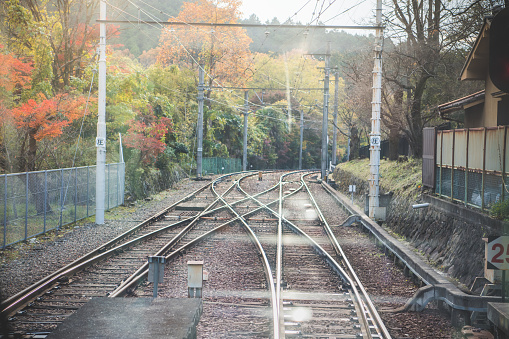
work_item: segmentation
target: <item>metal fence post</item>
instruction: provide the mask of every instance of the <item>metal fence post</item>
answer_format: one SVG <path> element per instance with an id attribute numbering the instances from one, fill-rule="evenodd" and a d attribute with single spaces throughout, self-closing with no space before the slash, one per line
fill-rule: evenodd
<path id="1" fill-rule="evenodd" d="M 125 162 L 123 162 L 122 165 L 122 205 L 125 204 Z"/>
<path id="2" fill-rule="evenodd" d="M 63 198 L 64 180 L 64 176 L 63 169 L 60 170 L 61 174 L 61 178 L 60 197 L 60 213 L 59 230 L 63 225 Z"/>
<path id="3" fill-rule="evenodd" d="M 74 222 L 76 222 L 77 218 L 77 212 L 78 194 L 78 186 L 77 171 L 77 167 L 74 168 L 75 172 L 75 191 L 74 208 Z"/>
<path id="4" fill-rule="evenodd" d="M 29 173 L 27 170 L 26 175 L 26 187 L 25 191 L 26 195 L 25 203 L 26 201 L 25 208 L 25 236 L 24 240 L 27 240 L 28 234 L 28 197 L 29 191 L 28 187 L 29 183 L 28 175 L 29 177 Z"/>
<path id="5" fill-rule="evenodd" d="M 44 173 L 44 198 L 43 207 L 44 209 L 43 216 L 44 232 L 46 232 L 47 223 L 46 219 L 47 215 L 47 198 L 48 194 L 47 183 L 47 170 L 45 170 Z"/>
<path id="6" fill-rule="evenodd" d="M 485 183 L 485 177 L 486 153 L 486 149 L 487 131 L 486 127 L 483 128 L 484 132 L 483 151 L 483 160 L 482 173 L 481 200 L 481 208 L 484 212 L 485 208 L 485 201 L 484 197 Z"/>
<path id="7" fill-rule="evenodd" d="M 440 168 L 439 179 L 438 194 L 441 198 L 442 194 L 442 170 L 443 160 L 442 158 L 444 155 L 443 151 L 444 147 L 444 131 L 441 131 L 440 134 Z"/>
<path id="8" fill-rule="evenodd" d="M 86 199 L 87 213 L 87 217 L 89 217 L 89 199 L 90 201 L 89 192 L 89 172 L 90 166 L 87 166 L 87 194 Z"/>
<path id="9" fill-rule="evenodd" d="M 469 171 L 468 173 L 469 148 L 469 134 L 470 131 L 467 127 L 466 132 L 466 150 L 465 169 L 465 187 L 464 192 L 465 190 L 464 197 L 464 202 L 466 206 L 468 203 L 468 177 Z"/>
<path id="10" fill-rule="evenodd" d="M 110 164 L 108 164 L 106 165 L 107 169 L 107 178 L 108 182 L 107 187 L 107 210 L 110 210 L 110 173 L 111 169 Z"/>
<path id="11" fill-rule="evenodd" d="M 455 200 L 454 199 L 454 169 L 455 151 L 455 129 L 453 129 L 452 146 L 452 156 L 451 175 L 451 201 Z"/>
<path id="12" fill-rule="evenodd" d="M 3 244 L 3 248 L 7 247 L 6 246 L 7 225 L 7 174 L 5 174 L 4 177 L 4 227 Z"/>

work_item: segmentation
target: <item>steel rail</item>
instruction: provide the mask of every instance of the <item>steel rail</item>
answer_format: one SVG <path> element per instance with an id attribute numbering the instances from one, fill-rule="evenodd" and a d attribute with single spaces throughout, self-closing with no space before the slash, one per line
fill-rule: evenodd
<path id="1" fill-rule="evenodd" d="M 179 204 L 189 200 L 210 186 L 212 183 L 207 184 L 152 216 L 148 218 L 136 226 L 76 260 L 49 275 L 7 299 L 0 305 L 1 309 L 0 313 L 7 316 L 11 316 L 23 308 L 33 300 L 43 294 L 57 284 L 60 278 L 64 276 L 70 276 L 81 270 L 86 268 L 93 264 L 112 256 L 118 251 L 137 244 L 144 240 L 167 230 L 192 221 L 200 216 L 183 219 L 177 222 L 161 228 L 116 247 L 111 247 L 137 232 L 146 225 L 164 218 L 164 215 L 170 210 Z M 201 216 L 217 212 L 225 207 L 220 207 L 206 212 Z M 211 202 L 208 208 L 214 205 L 218 200 Z"/>
<path id="2" fill-rule="evenodd" d="M 225 208 L 224 206 L 208 211 L 203 211 L 201 215 L 183 219 L 177 222 L 154 231 L 116 247 L 111 247 L 137 232 L 146 225 L 164 218 L 164 215 L 170 210 L 179 204 L 189 200 L 213 184 L 208 182 L 207 184 L 152 216 L 148 218 L 128 231 L 124 233 L 104 244 L 80 258 L 65 266 L 42 279 L 15 295 L 7 299 L 0 305 L 1 309 L 0 313 L 10 316 L 20 310 L 28 304 L 35 298 L 43 294 L 57 283 L 62 276 L 70 276 L 83 269 L 108 257 L 112 256 L 118 251 L 137 244 L 146 239 L 154 236 L 171 228 L 179 226 L 188 222 L 193 222 L 202 216 L 216 212 Z M 226 177 L 239 173 L 227 174 L 215 180 L 220 181 Z M 207 208 L 211 208 L 218 200 L 214 200 Z M 230 191 L 234 186 L 233 184 Z"/>
<path id="3" fill-rule="evenodd" d="M 220 200 L 221 199 L 217 198 L 210 204 L 209 204 L 205 210 L 198 213 L 188 225 L 180 232 L 168 242 L 157 251 L 153 256 L 163 256 L 185 236 L 195 225 L 205 213 Z M 132 281 L 139 281 L 139 276 L 144 276 L 144 272 L 148 270 L 149 263 L 145 262 L 142 266 L 140 266 L 136 272 L 132 274 L 129 278 L 123 281 L 108 297 L 116 297 L 125 292 L 127 288 L 126 286 L 132 286 Z M 225 175 L 220 177 L 211 183 L 211 188 L 217 183 L 222 181 L 227 177 L 233 176 L 234 174 L 230 175 Z M 234 182 L 222 195 L 229 193 L 236 185 Z"/>
<path id="4" fill-rule="evenodd" d="M 183 245 L 177 249 L 165 256 L 167 262 L 171 259 L 176 255 L 187 249 L 216 232 L 229 225 L 240 220 L 239 216 L 229 219 L 228 221 L 207 232 Z M 118 288 L 114 291 L 115 295 L 111 294 L 110 293 L 109 297 L 119 297 L 123 295 L 130 289 L 134 288 L 138 284 L 144 279 L 145 279 L 148 273 L 148 269 L 142 272 L 138 272 L 137 276 L 130 278 L 130 283 Z M 263 207 L 259 207 L 242 215 L 244 218 L 259 211 L 263 209 Z"/>
<path id="5" fill-rule="evenodd" d="M 361 298 L 354 282 L 346 271 L 332 258 L 328 252 L 324 249 L 311 237 L 294 224 L 279 214 L 279 218 L 288 224 L 292 230 L 307 239 L 318 254 L 324 257 L 333 270 L 340 276 L 344 284 L 349 286 L 353 291 L 363 312 L 361 317 L 363 321 L 364 329 L 370 338 L 374 338 L 373 337 L 370 331 L 370 326 L 365 311 L 366 308 L 363 303 L 367 300 L 369 306 L 369 302 L 373 306 L 366 292 L 357 277 L 357 282 L 363 292 L 365 299 Z M 327 223 L 313 197 L 303 178 L 306 174 L 301 175 L 301 186 L 299 190 L 303 187 L 306 187 L 307 191 L 319 213 L 319 218 Z M 382 324 L 381 327 L 387 332 L 385 338 L 389 339 L 391 338 L 380 319 L 375 308 L 375 321 L 377 321 L 377 325 Z M 276 216 L 278 213 L 267 207 L 268 210 Z M 355 273 L 348 263 L 350 272 L 356 277 Z M 297 190 L 286 196 L 289 196 L 299 191 Z M 339 254 L 343 258 L 347 258 L 343 255 Z M 339 246 L 336 241 L 334 236 L 335 243 Z M 261 203 L 255 199 L 258 203 L 264 205 Z M 278 269 L 282 269 L 280 266 Z"/>
<path id="6" fill-rule="evenodd" d="M 280 337 L 284 337 L 284 318 L 281 318 L 282 303 L 281 302 L 281 278 L 282 256 L 282 219 L 278 216 L 277 239 L 276 244 L 277 248 L 276 253 L 276 297 L 277 320 L 279 324 L 279 333 Z M 279 187 L 279 199 L 274 200 L 267 205 L 262 203 L 253 196 L 247 193 L 240 185 L 240 179 L 237 183 L 238 189 L 250 199 L 255 201 L 257 203 L 263 208 L 278 202 L 278 207 L 280 217 L 282 215 L 283 188 L 283 179 L 287 176 L 300 172 L 299 170 L 294 172 L 286 173 L 281 176 L 279 182 L 274 187 L 274 189 Z M 301 187 L 295 191 L 290 194 L 291 195 L 296 193 L 302 188 L 302 184 Z"/>
<path id="7" fill-rule="evenodd" d="M 127 279 L 108 296 L 111 297 L 117 297 L 125 295 L 129 289 L 134 289 L 148 274 L 148 269 L 146 265 L 145 267 L 139 269 Z M 236 218 L 231 218 L 226 222 L 219 226 L 209 231 L 185 244 L 165 257 L 168 262 L 175 255 L 188 248 L 228 225 L 239 220 L 241 218 L 235 217 Z M 201 215 L 201 217 L 227 208 L 228 206 L 224 205 L 207 212 Z M 245 218 L 261 210 L 261 207 L 241 215 Z M 255 195 L 256 196 L 262 195 L 274 189 L 278 186 L 276 185 L 268 189 Z M 244 198 L 231 203 L 232 206 L 250 199 Z M 231 175 L 226 175 L 220 178 L 221 180 Z M 276 202 L 274 200 L 271 204 Z"/>
<path id="8" fill-rule="evenodd" d="M 390 339 L 391 337 L 364 287 L 347 258 L 344 252 L 338 242 L 325 218 L 322 213 L 318 205 L 304 179 L 303 175 L 301 179 L 323 224 L 327 234 L 336 252 L 340 257 L 347 268 L 352 278 L 355 282 L 352 287 L 357 298 L 364 303 L 367 308 L 367 310 L 373 319 L 376 326 L 375 330 L 384 336 L 382 338 Z M 361 316 L 370 339 L 373 337 L 370 331 L 369 322 L 366 315 L 366 312 L 362 312 Z M 362 299 L 357 290 L 356 285 L 362 293 Z"/>
<path id="9" fill-rule="evenodd" d="M 266 253 L 257 237 L 253 231 L 244 218 L 237 213 L 230 204 L 227 203 L 221 196 L 217 195 L 220 200 L 222 200 L 223 204 L 229 208 L 231 212 L 235 215 L 244 226 L 253 241 L 259 252 L 262 258 L 264 269 L 268 282 L 271 298 L 272 311 L 273 321 L 273 339 L 279 339 L 280 335 L 279 325 L 279 310 L 278 308 L 279 304 L 276 295 L 274 280 L 271 268 Z M 215 191 L 214 185 L 211 186 L 213 192 L 217 194 Z M 237 180 L 236 184 L 237 188 L 239 185 Z"/>
<path id="10" fill-rule="evenodd" d="M 346 271 L 332 258 L 328 252 L 324 249 L 313 239 L 292 222 L 281 215 L 281 220 L 291 227 L 295 232 L 303 235 L 311 244 L 315 249 L 318 254 L 325 258 L 327 262 L 331 265 L 331 267 L 341 278 L 345 284 L 352 285 L 353 283 Z M 254 198 L 253 199 L 262 206 L 259 208 L 264 208 L 272 214 L 278 218 L 280 217 L 279 213 L 267 206 L 273 203 L 265 204 Z M 297 193 L 299 191 L 295 189 L 295 191 L 291 193 L 284 196 L 285 198 Z M 288 175 L 303 171 L 295 171 L 297 172 L 288 173 Z M 303 185 L 300 186 L 303 187 Z"/>
<path id="11" fill-rule="evenodd" d="M 129 230 L 93 250 L 65 266 L 50 274 L 0 303 L 0 314 L 10 316 L 24 307 L 33 299 L 41 295 L 55 284 L 60 277 L 71 274 L 76 272 L 75 268 L 87 268 L 89 264 L 94 263 L 107 255 L 112 253 L 112 249 L 117 250 L 123 246 L 115 247 L 114 246 L 137 232 L 146 225 L 159 220 L 163 218 L 166 213 L 177 205 L 190 199 L 197 194 L 209 187 L 212 183 L 208 183 L 179 200 L 138 224 Z M 180 221 L 164 228 L 177 226 L 190 220 L 184 219 Z"/>

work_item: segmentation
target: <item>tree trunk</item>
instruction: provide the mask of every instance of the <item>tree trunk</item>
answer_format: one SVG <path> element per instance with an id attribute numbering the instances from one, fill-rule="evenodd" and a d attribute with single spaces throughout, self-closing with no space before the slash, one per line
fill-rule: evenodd
<path id="1" fill-rule="evenodd" d="M 399 142 L 399 138 L 400 134 L 399 133 L 399 129 L 394 127 L 391 127 L 389 133 L 389 160 L 394 161 L 398 159 Z"/>
<path id="2" fill-rule="evenodd" d="M 350 156 L 348 160 L 358 159 L 359 155 L 360 141 L 358 130 L 355 126 L 352 126 L 350 132 L 351 137 L 350 144 L 351 142 L 350 149 Z"/>

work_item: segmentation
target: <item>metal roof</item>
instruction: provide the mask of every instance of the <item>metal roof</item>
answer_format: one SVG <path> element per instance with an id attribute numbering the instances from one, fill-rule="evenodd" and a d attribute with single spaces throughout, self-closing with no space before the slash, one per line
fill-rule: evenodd
<path id="1" fill-rule="evenodd" d="M 469 105 L 477 102 L 480 103 L 484 102 L 485 96 L 485 90 L 481 90 L 481 91 L 471 94 L 462 98 L 457 99 L 453 101 L 439 105 L 438 110 L 441 117 L 446 114 L 462 109 Z"/>

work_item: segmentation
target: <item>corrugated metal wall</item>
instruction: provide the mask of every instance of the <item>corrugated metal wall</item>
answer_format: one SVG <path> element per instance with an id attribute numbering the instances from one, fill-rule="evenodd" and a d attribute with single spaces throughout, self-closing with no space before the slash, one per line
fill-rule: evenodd
<path id="1" fill-rule="evenodd" d="M 423 153 L 422 176 L 422 181 L 423 185 L 434 189 L 435 181 L 435 169 L 436 147 L 436 128 L 432 127 L 433 128 L 424 128 L 423 133 Z"/>

